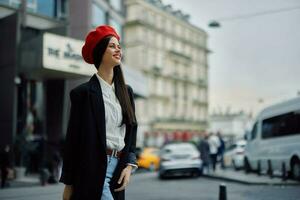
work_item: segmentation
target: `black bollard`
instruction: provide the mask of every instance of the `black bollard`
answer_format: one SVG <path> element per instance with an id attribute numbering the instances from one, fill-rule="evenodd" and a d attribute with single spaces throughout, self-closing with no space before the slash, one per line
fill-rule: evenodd
<path id="1" fill-rule="evenodd" d="M 257 163 L 257 175 L 260 176 L 261 174 L 261 162 L 259 160 Z"/>
<path id="2" fill-rule="evenodd" d="M 220 184 L 219 196 L 219 200 L 227 200 L 227 197 L 226 186 L 223 182 L 222 184 Z"/>
<path id="3" fill-rule="evenodd" d="M 282 180 L 285 181 L 287 180 L 287 175 L 285 163 L 284 161 L 282 164 Z"/>
<path id="4" fill-rule="evenodd" d="M 267 172 L 271 179 L 272 177 L 273 179 L 273 172 L 271 160 L 268 160 L 268 171 Z"/>

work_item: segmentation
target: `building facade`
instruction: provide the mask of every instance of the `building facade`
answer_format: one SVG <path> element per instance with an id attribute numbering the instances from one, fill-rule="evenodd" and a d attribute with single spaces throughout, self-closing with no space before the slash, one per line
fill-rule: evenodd
<path id="1" fill-rule="evenodd" d="M 98 26 L 103 24 L 107 24 L 112 25 L 121 36 L 122 39 L 123 33 L 123 26 L 125 22 L 125 11 L 124 2 L 121 0 L 87 0 L 83 1 L 79 0 L 73 0 L 69 1 L 70 11 L 69 26 L 70 24 L 70 36 L 79 39 L 84 40 L 88 32 L 92 29 Z"/>
<path id="2" fill-rule="evenodd" d="M 127 13 L 124 31 L 125 37 L 125 63 L 137 69 L 142 71 L 147 78 L 149 93 L 148 98 L 138 100 L 137 103 L 139 126 L 145 137 L 146 145 L 150 145 L 159 146 L 167 140 L 182 139 L 184 140 L 189 139 L 207 129 L 208 107 L 208 67 L 207 58 L 209 51 L 207 48 L 207 34 L 201 29 L 193 25 L 189 21 L 189 16 L 184 14 L 179 10 L 173 10 L 171 5 L 163 5 L 160 0 L 126 0 L 126 7 Z"/>
<path id="3" fill-rule="evenodd" d="M 80 73 L 70 73 L 63 69 L 53 68 L 56 62 L 60 63 L 66 63 L 64 67 L 69 68 L 68 64 L 76 62 L 76 52 L 73 52 L 74 57 L 65 58 L 60 56 L 60 51 L 66 51 L 70 53 L 69 49 L 60 49 L 55 41 L 56 48 L 53 52 L 48 45 L 51 39 L 45 33 L 56 35 L 67 35 L 67 28 L 68 8 L 66 0 L 34 0 L 30 1 L 12 0 L 0 0 L 0 14 L 1 34 L 2 40 L 0 50 L 1 92 L 6 94 L 1 99 L 0 125 L 1 133 L 0 145 L 1 149 L 6 145 L 10 145 L 12 150 L 11 157 L 14 165 L 27 167 L 27 172 L 37 172 L 43 164 L 43 158 L 51 158 L 51 154 L 59 150 L 60 142 L 63 129 L 66 122 L 64 113 L 66 113 L 68 107 L 66 103 L 65 80 L 71 78 L 80 76 Z M 54 62 L 46 59 L 53 57 L 57 58 Z M 74 44 L 70 40 L 70 48 Z"/>

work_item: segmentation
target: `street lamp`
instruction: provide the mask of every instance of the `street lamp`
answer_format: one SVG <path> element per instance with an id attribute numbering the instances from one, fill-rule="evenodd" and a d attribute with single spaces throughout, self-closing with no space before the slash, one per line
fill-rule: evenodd
<path id="1" fill-rule="evenodd" d="M 209 27 L 214 28 L 219 28 L 221 26 L 219 22 L 215 20 L 212 20 L 208 25 Z"/>

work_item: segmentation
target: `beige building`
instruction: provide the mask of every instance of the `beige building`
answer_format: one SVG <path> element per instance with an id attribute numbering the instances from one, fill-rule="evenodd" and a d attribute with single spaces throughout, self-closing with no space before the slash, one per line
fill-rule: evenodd
<path id="1" fill-rule="evenodd" d="M 170 5 L 163 5 L 160 0 L 127 0 L 125 4 L 127 11 L 126 21 L 124 30 L 125 40 L 125 64 L 142 71 L 147 78 L 149 94 L 147 98 L 137 100 L 137 115 L 140 125 L 138 129 L 148 137 L 154 135 L 157 140 L 147 145 L 154 145 L 158 146 L 166 140 L 180 139 L 184 140 L 196 135 L 207 128 L 208 109 L 208 71 L 207 56 L 209 52 L 207 48 L 207 34 L 201 29 L 189 23 L 189 16 L 184 14 L 180 10 L 174 11 Z"/>

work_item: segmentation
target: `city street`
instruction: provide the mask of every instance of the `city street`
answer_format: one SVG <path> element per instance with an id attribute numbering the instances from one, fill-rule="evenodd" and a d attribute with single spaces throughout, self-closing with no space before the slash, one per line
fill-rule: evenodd
<path id="1" fill-rule="evenodd" d="M 132 176 L 131 183 L 126 192 L 127 199 L 132 200 L 202 200 L 218 200 L 219 186 L 221 181 L 202 177 L 198 178 L 174 178 L 161 181 L 157 177 L 156 173 L 139 173 Z M 291 186 L 263 186 L 247 185 L 234 183 L 224 182 L 227 187 L 227 200 L 298 200 L 300 196 L 300 190 L 299 185 Z M 13 188 L 2 190 L 0 190 L 0 200 L 48 200 L 61 199 L 63 184 L 57 185 L 49 185 L 45 187 L 33 187 Z"/>
<path id="2" fill-rule="evenodd" d="M 0 31 L 1 35 L 0 58 L 1 79 L 0 128 L 0 200 L 63 200 L 64 183 L 74 185 L 73 199 L 88 200 L 99 200 L 109 194 L 107 177 L 127 183 L 131 172 L 130 182 L 125 191 L 126 200 L 300 200 L 300 44 L 300 25 L 300 0 L 266 0 L 260 1 L 222 0 L 218 1 L 180 0 L 90 0 L 86 1 L 58 0 L 0 0 Z M 176 174 L 186 174 L 200 177 L 167 177 Z M 112 196 L 125 196 L 117 191 L 112 191 Z"/>

